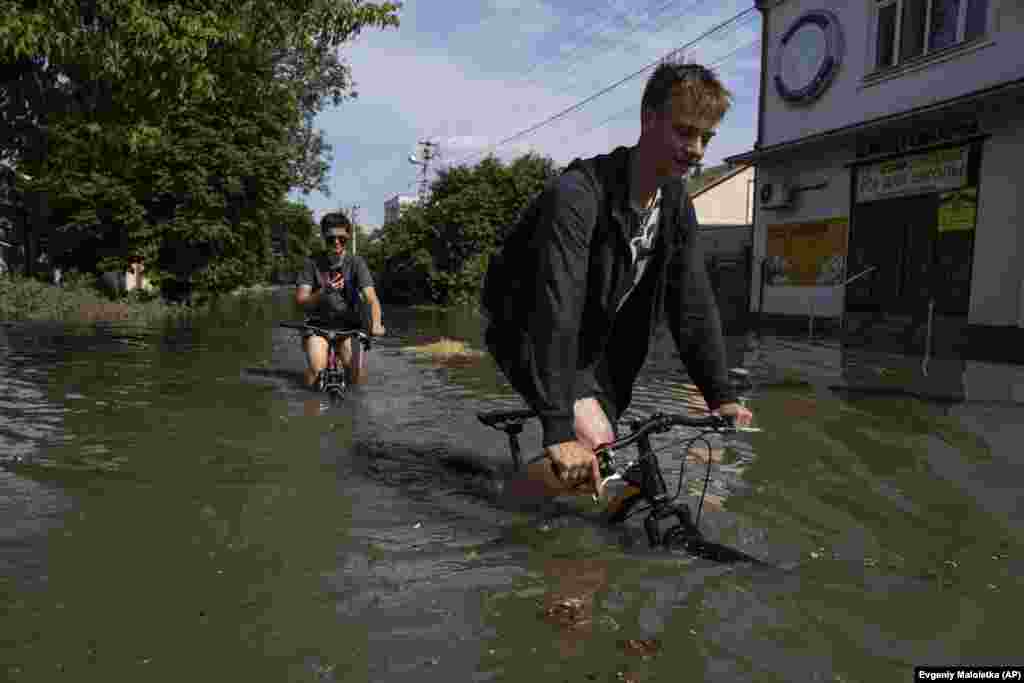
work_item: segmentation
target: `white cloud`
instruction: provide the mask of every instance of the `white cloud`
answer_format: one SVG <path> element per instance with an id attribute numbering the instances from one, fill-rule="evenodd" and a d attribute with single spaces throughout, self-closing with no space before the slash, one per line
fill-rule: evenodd
<path id="1" fill-rule="evenodd" d="M 330 199 L 314 194 L 302 199 L 314 208 L 360 203 L 362 219 L 371 224 L 382 223 L 384 200 L 396 194 L 414 191 L 419 169 L 408 162 L 408 155 L 417 151 L 417 142 L 428 137 L 441 143 L 439 165 L 449 164 L 481 151 L 545 119 L 642 67 L 749 5 L 742 0 L 700 6 L 703 13 L 676 27 L 669 22 L 651 30 L 646 11 L 621 0 L 587 14 L 582 33 L 574 19 L 585 11 L 567 14 L 537 0 L 523 5 L 511 0 L 491 0 L 477 20 L 452 13 L 453 26 L 447 35 L 435 36 L 441 17 L 416 15 L 416 5 L 406 5 L 399 31 L 368 31 L 342 54 L 351 65 L 360 97 L 322 114 L 317 122 L 334 146 L 335 163 L 328 181 L 334 194 Z M 638 104 L 646 73 L 558 121 L 493 151 L 505 161 L 530 151 L 550 156 L 558 163 L 609 151 L 615 146 L 634 144 L 639 133 L 639 111 L 627 111 Z M 715 164 L 725 155 L 746 151 L 754 143 L 760 53 L 742 49 L 717 69 L 738 100 L 705 161 Z M 557 54 L 565 40 L 578 33 L 576 45 L 587 42 L 591 25 L 612 40 L 631 30 L 615 17 L 604 30 L 600 22 L 616 15 L 645 24 L 617 48 L 598 50 L 580 60 L 571 79 L 565 73 L 566 61 L 556 61 L 531 73 L 536 82 L 521 77 L 544 58 L 535 54 L 542 42 L 548 55 Z M 697 59 L 708 64 L 758 36 L 758 23 L 699 44 Z M 666 17 L 679 12 L 674 8 L 665 10 Z M 656 9 L 666 3 L 656 1 L 649 6 Z M 590 128 L 620 114 L 597 129 Z M 467 160 L 474 164 L 482 155 Z"/>

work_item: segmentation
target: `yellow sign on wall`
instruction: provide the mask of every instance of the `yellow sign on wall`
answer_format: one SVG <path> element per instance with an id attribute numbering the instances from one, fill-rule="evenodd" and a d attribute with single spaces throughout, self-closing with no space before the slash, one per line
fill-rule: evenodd
<path id="1" fill-rule="evenodd" d="M 971 187 L 956 191 L 940 194 L 940 202 L 938 210 L 938 231 L 943 232 L 975 229 L 977 210 L 977 188 Z"/>
<path id="2" fill-rule="evenodd" d="M 834 286 L 842 283 L 845 271 L 847 247 L 848 217 L 837 217 L 817 221 L 771 225 L 767 226 L 766 261 L 767 276 L 766 285 L 818 286 Z"/>

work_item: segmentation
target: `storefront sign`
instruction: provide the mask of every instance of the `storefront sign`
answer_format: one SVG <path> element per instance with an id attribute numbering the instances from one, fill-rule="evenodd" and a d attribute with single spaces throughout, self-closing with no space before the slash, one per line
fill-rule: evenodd
<path id="1" fill-rule="evenodd" d="M 845 271 L 847 243 L 848 217 L 839 217 L 817 221 L 772 225 L 767 228 L 766 260 L 765 265 L 768 285 L 812 286 L 834 286 L 842 283 Z"/>
<path id="2" fill-rule="evenodd" d="M 945 113 L 940 121 L 928 123 L 918 121 L 908 128 L 897 130 L 870 131 L 857 136 L 856 151 L 857 158 L 886 154 L 904 154 L 920 148 L 948 142 L 954 143 L 969 137 L 977 135 L 982 131 L 976 115 L 954 116 Z"/>
<path id="3" fill-rule="evenodd" d="M 863 167 L 857 170 L 857 202 L 868 202 L 894 197 L 915 195 L 952 190 L 962 187 L 966 183 L 967 174 L 968 146 L 939 150 L 924 154 L 910 156 Z"/>
<path id="4" fill-rule="evenodd" d="M 941 194 L 938 212 L 938 231 L 943 232 L 975 229 L 977 209 L 977 188 L 964 188 L 960 190 Z"/>

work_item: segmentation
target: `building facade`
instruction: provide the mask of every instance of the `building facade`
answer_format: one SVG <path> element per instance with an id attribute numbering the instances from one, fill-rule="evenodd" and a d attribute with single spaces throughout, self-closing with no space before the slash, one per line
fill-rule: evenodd
<path id="1" fill-rule="evenodd" d="M 385 211 L 384 225 L 397 220 L 401 214 L 401 210 L 405 207 L 416 203 L 418 200 L 416 196 L 398 194 L 387 200 L 384 205 Z"/>
<path id="2" fill-rule="evenodd" d="M 754 171 L 752 166 L 732 166 L 728 164 L 707 169 L 687 181 L 688 191 L 693 202 L 699 226 L 698 238 L 726 332 L 735 334 L 748 327 L 752 236 L 752 214 Z"/>
<path id="3" fill-rule="evenodd" d="M 966 357 L 971 355 L 1024 362 L 1024 186 L 1017 161 L 1024 150 L 1024 4 L 1014 0 L 762 0 L 762 68 L 758 139 L 754 149 L 727 161 L 757 164 L 752 308 L 769 316 L 828 318 L 838 323 L 846 339 L 892 347 L 892 351 Z"/>
<path id="4" fill-rule="evenodd" d="M 704 183 L 700 183 L 700 175 L 688 184 L 697 184 L 690 192 L 701 227 L 719 225 L 751 225 L 753 221 L 754 175 L 754 167 L 747 165 L 724 166 L 714 179 Z"/>

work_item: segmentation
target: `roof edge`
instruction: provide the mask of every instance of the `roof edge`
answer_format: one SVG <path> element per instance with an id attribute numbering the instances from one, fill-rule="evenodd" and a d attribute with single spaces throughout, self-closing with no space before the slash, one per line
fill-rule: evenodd
<path id="1" fill-rule="evenodd" d="M 714 180 L 705 185 L 690 195 L 691 199 L 697 198 L 704 193 L 726 181 L 753 166 L 747 162 L 736 165 L 736 168 L 731 169 Z"/>
<path id="2" fill-rule="evenodd" d="M 767 158 L 802 147 L 882 126 L 930 112 L 939 111 L 948 107 L 952 107 L 1024 86 L 1024 78 L 1021 78 L 931 104 L 918 107 L 905 111 L 851 124 L 767 147 L 756 148 L 740 154 L 724 158 L 725 163 L 750 165 Z"/>

